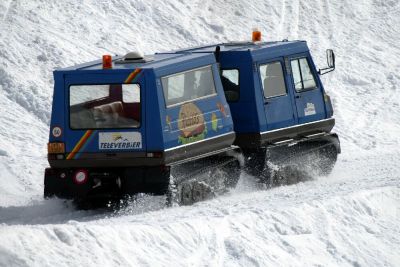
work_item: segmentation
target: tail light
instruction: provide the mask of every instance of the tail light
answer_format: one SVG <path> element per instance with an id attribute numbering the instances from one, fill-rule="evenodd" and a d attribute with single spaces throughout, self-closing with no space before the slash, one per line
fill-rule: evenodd
<path id="1" fill-rule="evenodd" d="M 78 184 L 83 184 L 87 182 L 89 177 L 89 174 L 87 170 L 77 170 L 74 175 L 73 177 L 73 181 L 74 183 L 80 185 Z"/>
<path id="2" fill-rule="evenodd" d="M 152 158 L 161 158 L 163 154 L 161 153 L 163 152 L 150 152 L 146 154 L 147 157 Z"/>
<path id="3" fill-rule="evenodd" d="M 58 142 L 56 143 L 48 143 L 48 154 L 54 154 L 65 153 L 65 144 L 63 143 Z"/>

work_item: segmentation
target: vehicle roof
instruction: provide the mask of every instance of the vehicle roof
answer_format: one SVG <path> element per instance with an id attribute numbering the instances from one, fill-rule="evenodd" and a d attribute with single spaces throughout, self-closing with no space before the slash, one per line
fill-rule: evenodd
<path id="1" fill-rule="evenodd" d="M 180 64 L 184 64 L 185 62 L 204 61 L 206 65 L 216 61 L 215 60 L 213 53 L 218 45 L 219 45 L 221 53 L 250 53 L 253 59 L 256 60 L 260 58 L 279 56 L 284 56 L 287 54 L 294 54 L 309 51 L 305 41 L 278 41 L 274 42 L 233 42 L 207 45 L 160 53 L 144 56 L 145 62 L 139 62 L 118 64 L 117 61 L 121 60 L 124 56 L 113 56 L 113 70 L 130 70 L 138 68 L 153 69 L 161 69 Z M 97 60 L 95 61 L 89 62 L 62 69 L 58 69 L 57 71 L 86 71 L 103 70 L 102 65 L 102 60 Z"/>
<path id="2" fill-rule="evenodd" d="M 190 61 L 203 60 L 208 61 L 213 60 L 213 56 L 206 54 L 184 53 L 159 53 L 152 55 L 144 55 L 145 62 L 134 62 L 124 63 L 118 64 L 117 61 L 122 59 L 124 57 L 118 55 L 113 57 L 113 70 L 129 70 L 139 68 L 144 68 L 148 69 L 151 68 L 155 69 L 186 62 L 186 61 Z M 103 70 L 102 65 L 102 59 L 93 61 L 81 64 L 66 68 L 59 69 L 56 71 L 71 71 L 76 70 L 80 71 L 91 70 Z"/>
<path id="3" fill-rule="evenodd" d="M 241 41 L 216 44 L 201 46 L 190 48 L 173 51 L 176 53 L 188 52 L 195 53 L 214 52 L 216 47 L 219 46 L 221 52 L 236 51 L 250 51 L 252 52 L 260 50 L 271 50 L 280 49 L 278 50 L 293 48 L 303 49 L 308 46 L 306 46 L 306 41 L 289 41 L 283 40 L 285 41 L 261 42 L 257 42 Z"/>
<path id="4" fill-rule="evenodd" d="M 264 42 L 234 42 L 224 43 L 212 45 L 202 46 L 180 50 L 175 51 L 175 53 L 208 53 L 215 52 L 216 47 L 219 46 L 221 54 L 245 53 L 249 53 L 254 61 L 282 56 L 290 55 L 309 51 L 306 41 L 298 40 L 292 41 L 282 40 L 284 41 Z"/>

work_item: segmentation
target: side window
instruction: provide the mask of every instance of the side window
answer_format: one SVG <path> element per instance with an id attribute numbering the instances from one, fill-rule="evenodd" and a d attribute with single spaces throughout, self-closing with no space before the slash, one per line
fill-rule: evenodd
<path id="1" fill-rule="evenodd" d="M 185 102 L 216 94 L 214 79 L 211 66 L 201 68 L 192 70 L 164 77 L 161 78 L 165 100 L 167 107 L 173 105 L 179 104 Z"/>
<path id="2" fill-rule="evenodd" d="M 303 81 L 303 89 L 309 89 L 314 88 L 316 87 L 316 83 L 311 71 L 310 67 L 306 58 L 301 58 L 300 60 L 299 58 L 301 72 Z"/>
<path id="3" fill-rule="evenodd" d="M 296 90 L 299 91 L 303 89 L 302 80 L 300 71 L 299 64 L 298 60 L 292 60 L 291 63 L 292 73 L 294 81 L 295 87 Z"/>
<path id="4" fill-rule="evenodd" d="M 140 88 L 138 84 L 122 84 L 122 101 L 125 103 L 139 103 L 140 101 Z"/>
<path id="5" fill-rule="evenodd" d="M 239 70 L 235 69 L 226 69 L 222 70 L 221 80 L 223 87 L 226 99 L 229 102 L 235 102 L 239 100 L 240 91 L 239 82 Z"/>
<path id="6" fill-rule="evenodd" d="M 178 100 L 184 96 L 184 83 L 185 75 L 183 74 L 179 74 L 177 75 L 171 76 L 167 78 L 162 78 L 162 84 L 164 92 L 164 96 L 167 98 L 169 103 L 178 102 L 180 101 Z"/>
<path id="7" fill-rule="evenodd" d="M 316 87 L 316 82 L 314 77 L 311 71 L 310 67 L 306 58 L 299 58 L 301 59 L 297 59 L 291 60 L 291 65 L 293 76 L 296 91 L 300 91 L 305 90 L 312 89 Z"/>
<path id="8" fill-rule="evenodd" d="M 260 65 L 259 69 L 265 98 L 269 98 L 279 96 L 286 95 L 287 92 L 283 74 L 282 64 L 278 61 L 279 62 L 267 63 L 269 64 Z"/>

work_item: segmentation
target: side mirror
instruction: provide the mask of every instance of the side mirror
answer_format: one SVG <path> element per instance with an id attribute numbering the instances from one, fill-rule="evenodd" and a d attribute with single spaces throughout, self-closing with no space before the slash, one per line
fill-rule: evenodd
<path id="1" fill-rule="evenodd" d="M 333 68 L 334 70 L 335 66 L 335 55 L 332 49 L 327 49 L 326 51 L 327 59 L 327 63 L 329 68 Z"/>
<path id="2" fill-rule="evenodd" d="M 327 49 L 326 51 L 327 63 L 328 67 L 326 68 L 320 69 L 318 70 L 318 74 L 323 75 L 332 71 L 335 70 L 335 55 L 332 49 Z"/>

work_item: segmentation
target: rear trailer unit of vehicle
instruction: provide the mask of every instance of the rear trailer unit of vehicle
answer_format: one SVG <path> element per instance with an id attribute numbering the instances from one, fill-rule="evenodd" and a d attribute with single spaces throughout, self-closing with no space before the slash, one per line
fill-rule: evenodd
<path id="1" fill-rule="evenodd" d="M 156 194 L 168 194 L 170 199 L 185 204 L 189 204 L 235 186 L 243 169 L 267 183 L 273 183 L 282 172 L 277 177 L 275 170 L 293 168 L 305 170 L 312 163 L 325 174 L 330 172 L 340 151 L 338 136 L 331 132 L 334 125 L 333 111 L 330 99 L 324 89 L 306 43 L 302 41 L 262 42 L 257 41 L 219 44 L 143 56 L 137 53 L 129 53 L 123 57 L 104 56 L 102 60 L 54 71 L 55 83 L 48 149 L 48 159 L 50 167 L 45 170 L 44 197 L 54 196 L 81 200 L 118 198 L 140 192 Z M 334 69 L 334 53 L 328 49 L 328 68 L 321 70 L 327 72 Z M 286 172 L 283 176 L 294 176 L 293 172 Z"/>

